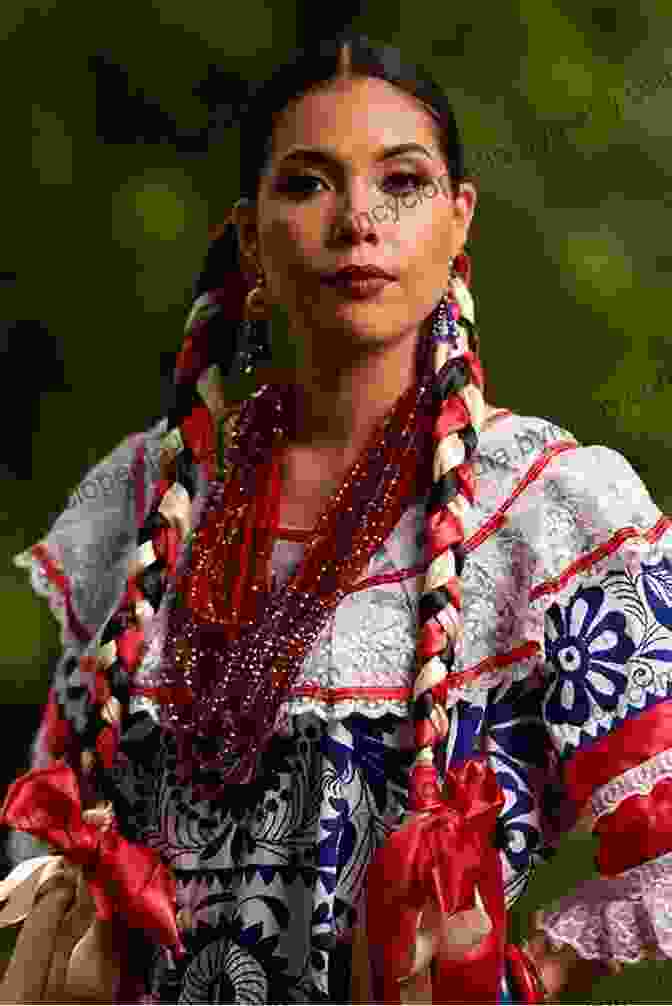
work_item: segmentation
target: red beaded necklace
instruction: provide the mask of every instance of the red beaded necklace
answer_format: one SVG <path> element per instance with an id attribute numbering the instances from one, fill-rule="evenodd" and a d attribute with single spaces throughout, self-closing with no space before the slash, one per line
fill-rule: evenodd
<path id="1" fill-rule="evenodd" d="M 177 581 L 181 605 L 176 607 L 162 663 L 162 693 L 169 701 L 163 709 L 181 741 L 181 756 L 189 759 L 197 735 L 206 744 L 209 735 L 225 741 L 227 717 L 235 718 L 238 737 L 243 721 L 258 743 L 258 703 L 280 707 L 307 653 L 332 610 L 364 574 L 371 557 L 391 533 L 410 501 L 426 491 L 431 483 L 432 396 L 427 387 L 414 383 L 401 395 L 386 419 L 381 422 L 318 519 L 299 566 L 286 584 L 273 591 L 271 559 L 278 528 L 281 456 L 291 407 L 292 386 L 265 385 L 258 394 L 259 421 L 267 412 L 271 396 L 279 397 L 282 406 L 264 462 L 256 465 L 254 493 L 247 494 L 241 466 L 232 465 L 225 471 L 193 539 L 190 567 Z M 237 746 L 235 782 L 252 777 L 256 766 L 246 761 L 244 747 Z M 236 423 L 230 423 L 231 442 L 234 447 L 240 431 Z M 223 767 L 222 759 L 213 752 L 210 768 Z M 209 763 L 201 748 L 197 761 L 204 767 Z"/>

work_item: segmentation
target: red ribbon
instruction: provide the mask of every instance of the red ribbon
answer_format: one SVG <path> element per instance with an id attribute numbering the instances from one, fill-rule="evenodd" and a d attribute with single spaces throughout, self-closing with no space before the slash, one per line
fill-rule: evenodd
<path id="1" fill-rule="evenodd" d="M 431 782 L 432 766 L 416 766 L 413 771 L 419 781 L 415 788 L 428 802 L 417 801 L 411 808 L 431 811 L 403 825 L 375 853 L 368 868 L 366 920 L 375 1002 L 401 1003 L 398 979 L 408 972 L 409 953 L 416 939 L 417 913 L 434 897 L 446 919 L 472 904 L 477 884 L 487 913 L 493 924 L 491 932 L 459 959 L 442 958 L 440 949 L 434 959 L 433 970 L 434 1001 L 443 1003 L 496 1002 L 504 966 L 506 913 L 500 855 L 491 838 L 505 799 L 494 772 L 483 757 L 475 757 L 446 772 L 444 792 Z"/>
<path id="2" fill-rule="evenodd" d="M 157 943 L 171 947 L 180 958 L 185 951 L 178 932 L 175 915 L 176 893 L 174 877 L 154 849 L 130 843 L 113 826 L 104 831 L 83 819 L 79 789 L 75 773 L 62 759 L 46 769 L 30 771 L 11 783 L 0 812 L 0 824 L 31 834 L 55 848 L 69 861 L 83 868 L 99 919 L 106 920 L 122 917 L 130 927 L 143 930 Z"/>

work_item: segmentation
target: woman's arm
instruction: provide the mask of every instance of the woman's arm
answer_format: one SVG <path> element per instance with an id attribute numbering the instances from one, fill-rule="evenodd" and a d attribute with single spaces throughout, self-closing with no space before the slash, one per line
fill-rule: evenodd
<path id="1" fill-rule="evenodd" d="M 137 529 L 147 511 L 159 473 L 159 444 L 165 425 L 164 420 L 147 433 L 130 436 L 86 476 L 44 539 L 17 557 L 14 563 L 29 571 L 35 592 L 47 599 L 60 624 L 63 652 L 51 681 L 40 727 L 31 747 L 30 769 L 45 769 L 62 760 L 76 775 L 82 807 L 89 808 L 110 795 L 99 788 L 100 779 L 81 770 L 87 753 L 97 746 L 100 728 L 95 655 L 101 631 L 118 606 L 126 587 L 129 561 L 137 546 Z M 80 886 L 76 905 L 66 906 L 64 884 L 59 889 L 43 890 L 25 919 L 2 988 L 3 1001 L 43 1001 L 39 996 L 65 984 L 71 1001 L 110 1001 L 109 988 L 129 979 L 128 927 L 90 917 L 82 930 L 86 885 Z M 10 832 L 6 848 L 14 864 L 49 850 L 23 832 Z M 91 999 L 99 993 L 87 987 L 86 968 L 77 965 L 92 959 L 92 947 L 99 962 L 96 983 L 105 971 L 106 999 Z M 140 841 L 122 807 L 115 807 L 119 829 L 131 841 Z M 36 940 L 40 943 L 40 954 L 29 959 Z"/>
<path id="2" fill-rule="evenodd" d="M 553 952 L 563 948 L 556 960 L 564 960 L 568 970 L 580 959 L 598 964 L 637 962 L 653 954 L 659 958 L 672 957 L 672 925 L 668 910 L 672 897 L 672 545 L 672 522 L 659 511 L 631 466 L 620 455 L 605 448 L 585 448 L 559 461 L 544 500 L 543 530 L 534 545 L 546 569 L 531 591 L 531 606 L 544 613 L 543 720 L 558 759 L 564 786 L 576 817 L 600 839 L 596 864 L 601 876 L 583 883 L 538 918 L 540 931 L 530 944 L 553 985 Z"/>

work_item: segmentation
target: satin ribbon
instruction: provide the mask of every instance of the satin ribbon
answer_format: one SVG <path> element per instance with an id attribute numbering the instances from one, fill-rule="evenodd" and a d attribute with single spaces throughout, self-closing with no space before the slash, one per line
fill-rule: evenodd
<path id="1" fill-rule="evenodd" d="M 185 951 L 178 932 L 175 914 L 176 894 L 174 878 L 155 850 L 131 843 L 118 833 L 114 824 L 105 830 L 83 819 L 79 789 L 75 773 L 62 760 L 45 769 L 33 770 L 15 780 L 10 786 L 0 812 L 0 824 L 28 833 L 49 844 L 69 862 L 82 867 L 100 921 L 123 918 L 129 927 L 142 930 L 156 943 L 170 947 L 179 958 Z"/>
<path id="2" fill-rule="evenodd" d="M 506 919 L 500 853 L 491 840 L 505 799 L 495 775 L 484 759 L 472 758 L 458 768 L 448 770 L 442 800 L 423 813 L 411 814 L 375 853 L 367 871 L 366 933 L 371 971 L 373 1001 L 381 1003 L 409 1002 L 409 977 L 414 985 L 433 960 L 432 984 L 434 1000 L 445 1003 L 486 1002 L 496 999 L 504 965 Z"/>

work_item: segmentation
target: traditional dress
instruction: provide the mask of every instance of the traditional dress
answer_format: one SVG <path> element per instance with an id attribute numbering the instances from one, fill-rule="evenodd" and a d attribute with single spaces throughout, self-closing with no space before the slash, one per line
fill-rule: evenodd
<path id="1" fill-rule="evenodd" d="M 522 894 L 534 865 L 549 857 L 558 840 L 585 812 L 602 833 L 601 869 L 605 876 L 581 885 L 546 915 L 545 929 L 554 940 L 571 944 L 585 957 L 638 961 L 653 942 L 661 956 L 672 956 L 672 826 L 663 801 L 672 785 L 672 686 L 672 521 L 660 512 L 632 467 L 618 452 L 602 446 L 584 446 L 548 420 L 501 411 L 485 423 L 475 455 L 476 504 L 467 514 L 463 584 L 464 635 L 454 660 L 460 686 L 450 713 L 451 730 L 440 750 L 440 771 L 479 751 L 488 757 L 507 799 L 500 817 L 500 847 L 508 907 Z M 181 935 L 188 952 L 181 960 L 159 945 L 148 963 L 144 1003 L 286 1003 L 350 1001 L 350 950 L 355 924 L 362 921 L 367 864 L 405 811 L 414 746 L 408 708 L 413 683 L 418 596 L 422 587 L 425 496 L 408 507 L 360 580 L 336 608 L 304 662 L 258 776 L 251 785 L 217 788 L 216 778 L 196 779 L 183 773 L 168 731 L 153 748 L 118 754 L 114 767 L 118 826 L 129 839 L 156 848 L 175 873 Z M 80 658 L 95 650 L 100 628 L 116 609 L 124 589 L 139 522 L 159 476 L 159 446 L 167 420 L 126 440 L 89 473 L 45 538 L 14 561 L 30 570 L 32 585 L 49 603 L 61 622 L 63 653 L 51 684 L 48 708 L 33 748 L 33 768 L 49 765 L 51 737 L 61 715 L 85 735 L 93 685 Z M 135 678 L 129 711 L 156 710 L 160 697 L 149 687 L 166 639 L 157 631 Z M 307 533 L 280 527 L 273 554 L 274 586 L 280 590 L 298 567 Z M 200 522 L 219 504 L 220 484 L 213 480 Z M 35 853 L 14 837 L 16 859 Z M 502 989 L 502 1001 L 515 1001 L 515 990 Z M 626 828 L 625 848 L 612 837 Z"/>

